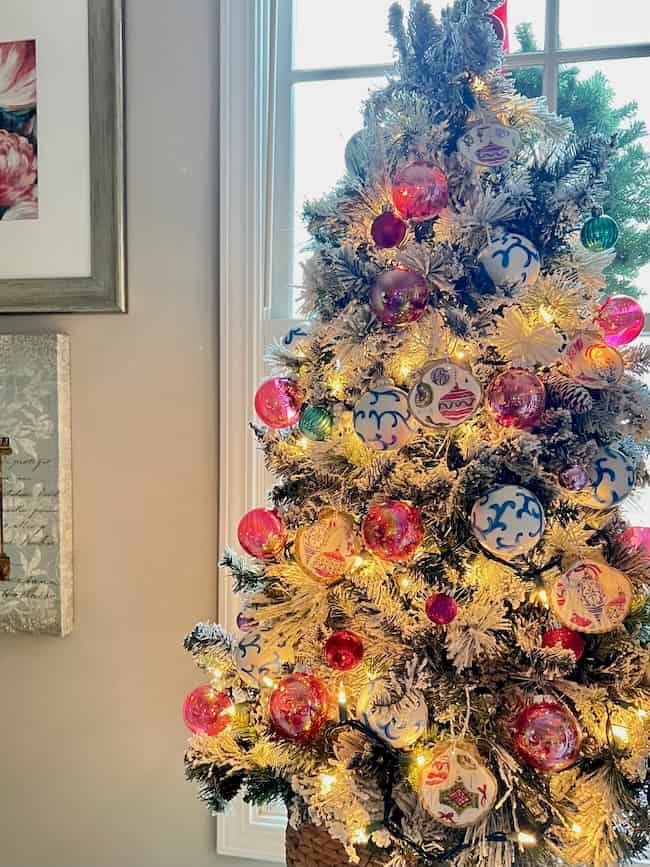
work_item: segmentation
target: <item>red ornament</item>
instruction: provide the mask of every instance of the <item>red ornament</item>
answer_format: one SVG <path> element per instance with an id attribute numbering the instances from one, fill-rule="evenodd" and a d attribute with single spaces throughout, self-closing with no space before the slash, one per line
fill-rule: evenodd
<path id="1" fill-rule="evenodd" d="M 458 611 L 458 605 L 454 598 L 444 593 L 437 593 L 430 596 L 426 602 L 425 609 L 428 618 L 434 623 L 438 625 L 446 625 L 452 622 L 456 618 Z"/>
<path id="2" fill-rule="evenodd" d="M 363 521 L 362 528 L 363 539 L 367 548 L 377 555 L 380 559 L 392 562 L 402 562 L 410 559 L 421 543 L 424 536 L 424 530 L 420 514 L 416 508 L 404 501 L 390 500 L 370 508 Z"/>
<path id="3" fill-rule="evenodd" d="M 371 226 L 371 235 L 377 247 L 382 248 L 390 248 L 398 246 L 401 243 L 405 236 L 407 228 L 406 223 L 393 213 L 388 210 L 375 218 Z"/>
<path id="4" fill-rule="evenodd" d="M 394 327 L 403 326 L 420 319 L 425 312 L 429 293 L 428 286 L 422 275 L 403 266 L 399 265 L 394 268 L 382 272 L 376 280 L 371 290 L 370 301 L 371 308 L 384 325 Z"/>
<path id="5" fill-rule="evenodd" d="M 604 333 L 606 343 L 611 346 L 621 346 L 629 343 L 638 337 L 645 325 L 645 315 L 642 307 L 637 301 L 630 297 L 622 295 L 609 296 L 597 312 L 595 320 Z"/>
<path id="6" fill-rule="evenodd" d="M 632 549 L 642 549 L 645 554 L 650 556 L 650 527 L 628 527 L 624 532 L 619 535 L 618 541 Z"/>
<path id="7" fill-rule="evenodd" d="M 577 663 L 582 657 L 585 650 L 585 643 L 581 636 L 576 632 L 565 627 L 561 627 L 546 632 L 543 636 L 542 643 L 544 647 L 560 646 L 566 649 L 573 651 Z"/>
<path id="8" fill-rule="evenodd" d="M 349 671 L 358 667 L 363 660 L 364 652 L 364 646 L 361 638 L 353 631 L 342 630 L 333 633 L 327 640 L 325 644 L 325 653 L 328 665 L 332 668 L 339 671 Z"/>
<path id="9" fill-rule="evenodd" d="M 238 525 L 238 539 L 241 546 L 249 555 L 264 560 L 273 560 L 281 554 L 287 542 L 287 530 L 282 518 L 277 512 L 261 508 L 257 508 L 250 511 L 243 516 Z"/>
<path id="10" fill-rule="evenodd" d="M 272 724 L 277 733 L 289 739 L 302 742 L 309 740 L 316 735 L 327 721 L 330 702 L 329 696 L 322 682 L 310 673 L 296 673 L 283 678 L 271 695 L 269 709 Z"/>
<path id="11" fill-rule="evenodd" d="M 298 423 L 304 396 L 295 382 L 289 378 L 273 377 L 265 382 L 259 387 L 255 396 L 255 410 L 260 420 L 270 427 L 277 429 L 292 427 Z"/>
<path id="12" fill-rule="evenodd" d="M 496 376 L 488 386 L 486 394 L 486 400 L 498 423 L 504 426 L 525 429 L 534 427 L 541 419 L 545 406 L 545 388 L 541 379 L 532 372 L 524 368 L 511 368 Z"/>
<path id="13" fill-rule="evenodd" d="M 220 734 L 232 721 L 233 702 L 226 693 L 217 691 L 211 685 L 207 684 L 198 687 L 188 694 L 184 701 L 182 711 L 185 724 L 189 730 L 196 734 L 202 733 L 213 736 Z"/>
<path id="14" fill-rule="evenodd" d="M 559 480 L 561 485 L 566 489 L 575 492 L 581 491 L 589 484 L 590 478 L 589 474 L 584 467 L 578 465 L 575 465 L 564 468 L 559 474 Z"/>
<path id="15" fill-rule="evenodd" d="M 542 771 L 558 771 L 566 769 L 576 761 L 580 751 L 582 738 L 580 729 L 575 718 L 565 706 L 551 699 L 544 699 L 525 708 L 518 715 L 514 723 L 513 734 L 514 745 L 521 756 L 530 766 Z"/>
<path id="16" fill-rule="evenodd" d="M 417 221 L 423 221 L 435 217 L 447 206 L 449 198 L 447 178 L 440 168 L 428 161 L 414 161 L 401 168 L 395 176 L 392 185 L 392 196 L 394 205 L 403 218 Z"/>

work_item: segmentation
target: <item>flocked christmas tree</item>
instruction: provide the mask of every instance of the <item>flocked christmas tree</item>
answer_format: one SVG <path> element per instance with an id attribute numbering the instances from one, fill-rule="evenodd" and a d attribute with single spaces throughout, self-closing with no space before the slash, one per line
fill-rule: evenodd
<path id="1" fill-rule="evenodd" d="M 314 320 L 308 336 L 270 350 L 278 374 L 260 386 L 254 407 L 262 425 L 253 428 L 277 481 L 267 504 L 242 517 L 238 540 L 250 559 L 225 552 L 242 603 L 237 635 L 200 623 L 185 641 L 208 681 L 185 700 L 185 720 L 193 732 L 185 764 L 209 806 L 219 811 L 239 792 L 255 803 L 283 797 L 293 824 L 312 822 L 345 845 L 351 862 L 364 844 L 390 867 L 447 862 L 459 865 L 615 865 L 642 851 L 649 839 L 647 763 L 650 752 L 649 607 L 650 561 L 644 533 L 624 524 L 618 505 L 647 479 L 645 442 L 650 434 L 650 395 L 640 376 L 650 368 L 650 350 L 632 342 L 643 328 L 643 312 L 631 298 L 602 296 L 618 227 L 600 208 L 607 197 L 607 163 L 617 143 L 597 137 L 577 142 L 570 123 L 547 112 L 543 101 L 520 97 L 503 71 L 492 0 L 457 0 L 438 22 L 420 0 L 407 16 L 394 5 L 389 24 L 398 51 L 397 75 L 366 104 L 364 128 L 347 144 L 345 176 L 332 194 L 304 209 L 314 248 L 304 274 L 304 312 Z"/>

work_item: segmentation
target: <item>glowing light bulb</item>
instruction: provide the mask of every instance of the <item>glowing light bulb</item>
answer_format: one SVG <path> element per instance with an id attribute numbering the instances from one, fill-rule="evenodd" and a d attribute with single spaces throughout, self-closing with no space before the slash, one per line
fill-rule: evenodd
<path id="1" fill-rule="evenodd" d="M 410 581 L 408 578 L 404 577 L 400 580 L 400 587 L 404 590 L 408 589 L 410 585 Z"/>
<path id="2" fill-rule="evenodd" d="M 538 312 L 539 317 L 547 324 L 549 324 L 553 322 L 555 318 L 553 311 L 545 305 L 540 305 Z"/>
<path id="3" fill-rule="evenodd" d="M 616 746 L 620 748 L 624 748 L 629 744 L 630 738 L 629 731 L 624 725 L 618 724 L 611 724 L 611 732 L 612 738 Z"/>
<path id="4" fill-rule="evenodd" d="M 573 822 L 571 830 L 572 830 L 574 834 L 578 835 L 582 833 L 583 828 L 582 827 L 579 823 L 575 822 Z"/>
<path id="5" fill-rule="evenodd" d="M 519 831 L 516 836 L 516 840 L 520 845 L 525 846 L 535 846 L 537 843 L 537 839 L 536 835 L 530 832 L 524 831 Z"/>
<path id="6" fill-rule="evenodd" d="M 334 775 L 326 774 L 320 774 L 321 794 L 326 795 L 330 793 L 336 781 L 336 777 Z"/>
<path id="7" fill-rule="evenodd" d="M 364 558 L 360 555 L 356 555 L 354 558 L 353 563 L 353 567 L 355 568 L 359 568 L 365 563 Z"/>
<path id="8" fill-rule="evenodd" d="M 548 593 L 544 588 L 538 591 L 537 597 L 539 601 L 544 607 L 548 608 L 549 604 Z"/>
<path id="9" fill-rule="evenodd" d="M 648 712 L 643 709 L 640 708 L 636 710 L 636 713 L 637 717 L 641 720 L 645 720 L 648 716 Z"/>
<path id="10" fill-rule="evenodd" d="M 236 704 L 232 704 L 227 708 L 223 711 L 223 714 L 232 717 L 234 717 L 237 710 Z"/>
<path id="11" fill-rule="evenodd" d="M 219 680 L 223 677 L 223 673 L 221 669 L 212 669 L 211 673 L 214 680 Z"/>
<path id="12" fill-rule="evenodd" d="M 363 845 L 367 844 L 369 840 L 369 836 L 367 834 L 363 829 L 359 829 L 355 834 L 353 838 L 353 842 L 357 844 Z"/>
<path id="13" fill-rule="evenodd" d="M 264 675 L 262 679 L 263 684 L 268 688 L 275 688 L 276 684 L 275 683 L 268 675 Z"/>
<path id="14" fill-rule="evenodd" d="M 454 352 L 453 355 L 457 360 L 463 360 L 466 356 L 467 353 L 464 350 L 460 349 Z"/>
<path id="15" fill-rule="evenodd" d="M 421 768 L 425 766 L 427 761 L 426 756 L 422 754 L 419 754 L 416 758 L 416 765 Z"/>
<path id="16" fill-rule="evenodd" d="M 305 450 L 308 448 L 310 441 L 306 436 L 301 436 L 297 441 L 297 445 L 300 449 Z"/>
<path id="17" fill-rule="evenodd" d="M 408 361 L 402 361 L 399 367 L 399 372 L 402 378 L 406 378 L 412 371 L 412 364 Z"/>
<path id="18" fill-rule="evenodd" d="M 343 685 L 341 685 L 338 692 L 338 701 L 340 705 L 347 705 L 347 696 Z"/>

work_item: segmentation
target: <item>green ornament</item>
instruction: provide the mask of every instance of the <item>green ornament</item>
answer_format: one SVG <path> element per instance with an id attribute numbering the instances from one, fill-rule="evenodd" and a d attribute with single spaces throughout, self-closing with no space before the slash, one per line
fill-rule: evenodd
<path id="1" fill-rule="evenodd" d="M 614 247 L 619 235 L 619 227 L 614 219 L 604 214 L 600 214 L 589 218 L 584 224 L 581 231 L 581 241 L 584 247 L 593 251 L 604 251 Z"/>
<path id="2" fill-rule="evenodd" d="M 328 439 L 331 434 L 333 423 L 333 419 L 329 412 L 321 407 L 313 406 L 304 406 L 301 412 L 298 426 L 300 431 L 308 438 L 315 441 L 322 441 Z"/>

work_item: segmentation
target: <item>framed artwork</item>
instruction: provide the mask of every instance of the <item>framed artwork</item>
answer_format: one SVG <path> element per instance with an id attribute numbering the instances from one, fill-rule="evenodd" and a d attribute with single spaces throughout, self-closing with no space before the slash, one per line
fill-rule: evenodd
<path id="1" fill-rule="evenodd" d="M 0 312 L 124 312 L 126 308 L 125 268 L 122 19 L 122 0 L 3 0 L 0 21 L 0 249 Z"/>

